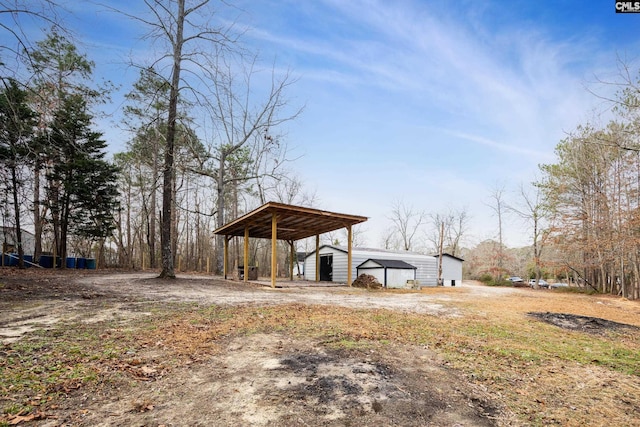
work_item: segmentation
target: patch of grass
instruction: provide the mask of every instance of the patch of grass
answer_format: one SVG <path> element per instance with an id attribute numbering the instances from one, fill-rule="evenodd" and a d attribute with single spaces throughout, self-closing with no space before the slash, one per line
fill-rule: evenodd
<path id="1" fill-rule="evenodd" d="M 112 322 L 62 324 L 50 332 L 39 331 L 4 348 L 7 357 L 0 359 L 0 401 L 4 415 L 24 410 L 32 396 L 59 398 L 77 389 L 108 381 L 116 375 L 130 374 L 145 361 L 140 359 L 147 349 L 159 354 L 167 368 L 215 356 L 230 338 L 260 333 L 282 332 L 302 339 L 315 340 L 333 348 L 356 350 L 397 344 L 425 346 L 468 379 L 490 390 L 527 425 L 595 425 L 603 423 L 625 425 L 633 414 L 625 404 L 640 408 L 640 397 L 637 392 L 640 374 L 640 337 L 636 333 L 618 332 L 595 335 L 561 329 L 545 323 L 531 320 L 525 314 L 538 299 L 524 300 L 517 300 L 523 307 L 519 312 L 513 301 L 505 311 L 506 302 L 494 301 L 495 309 L 487 314 L 486 301 L 461 305 L 465 317 L 443 317 L 378 309 L 353 309 L 331 306 L 311 306 L 300 304 L 257 306 L 227 306 L 187 304 L 155 304 L 143 308 L 152 315 L 131 321 L 126 327 Z M 563 396 L 556 403 L 553 396 Z"/>
<path id="2" fill-rule="evenodd" d="M 560 293 L 578 294 L 591 295 L 596 295 L 600 293 L 592 288 L 586 287 L 564 286 L 561 287 L 557 287 L 552 289 L 552 291 Z"/>
<path id="3" fill-rule="evenodd" d="M 0 411 L 6 415 L 27 414 L 33 409 L 28 406 L 35 396 L 40 396 L 42 403 L 41 409 L 46 409 L 46 405 L 53 405 L 59 399 L 78 389 L 105 381 L 121 360 L 128 347 L 140 348 L 145 342 L 141 339 L 146 332 L 144 323 L 137 325 L 129 332 L 115 330 L 105 333 L 110 322 L 92 324 L 74 323 L 59 324 L 53 331 L 38 330 L 20 340 L 1 348 L 7 356 L 0 358 Z M 5 421 L 0 416 L 0 424 Z"/>
<path id="4" fill-rule="evenodd" d="M 21 413 L 29 413 L 33 409 L 32 407 L 28 405 L 16 404 L 11 404 L 3 409 L 3 413 L 5 414 L 14 415 Z"/>

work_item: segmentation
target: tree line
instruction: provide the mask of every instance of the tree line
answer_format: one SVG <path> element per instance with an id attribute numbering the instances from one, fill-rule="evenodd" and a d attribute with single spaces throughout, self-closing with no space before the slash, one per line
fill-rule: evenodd
<path id="1" fill-rule="evenodd" d="M 243 30 L 227 20 L 219 18 L 211 0 L 147 0 L 144 15 L 111 9 L 146 31 L 145 38 L 154 48 L 147 63 L 132 59 L 128 65 L 138 70 L 138 78 L 126 96 L 121 125 L 130 133 L 124 150 L 107 160 L 107 143 L 95 124 L 100 104 L 109 99 L 110 84 L 96 85 L 95 64 L 77 47 L 58 19 L 56 1 L 0 0 L 0 16 L 11 16 L 14 25 L 0 23 L 6 42 L 0 48 L 0 162 L 3 222 L 18 232 L 27 224 L 35 230 L 35 257 L 44 252 L 60 255 L 95 253 L 102 264 L 134 268 L 159 268 L 163 277 L 174 277 L 176 265 L 181 269 L 222 271 L 223 238 L 213 239 L 210 231 L 269 200 L 312 206 L 318 203 L 288 167 L 292 159 L 280 125 L 297 117 L 303 109 L 290 105 L 286 92 L 296 81 L 287 70 L 264 67 L 258 55 L 242 43 Z M 520 189 L 517 203 L 505 200 L 504 189 L 497 188 L 486 198 L 498 222 L 497 240 L 479 244 L 489 254 L 478 264 L 474 274 L 488 273 L 498 278 L 527 260 L 532 278 L 555 274 L 588 288 L 632 298 L 640 298 L 640 214 L 639 82 L 628 67 L 620 67 L 625 72 L 612 103 L 611 119 L 604 124 L 585 123 L 556 145 L 556 162 L 541 166 L 541 175 L 530 190 Z M 429 214 L 397 201 L 391 207 L 388 231 L 380 243 L 384 248 L 435 252 L 439 250 L 465 257 L 463 242 L 470 216 L 465 209 Z M 507 250 L 502 238 L 503 220 L 513 214 L 527 223 L 532 247 L 525 255 Z M 50 26 L 46 38 L 33 42 L 20 27 L 21 14 Z M 269 266 L 268 251 L 263 243 L 251 241 L 249 265 Z M 235 262 L 241 264 L 242 242 L 231 241 Z M 18 238 L 16 250 L 22 260 L 23 249 Z M 354 239 L 362 240 L 361 232 L 354 229 Z M 341 236 L 329 236 L 331 243 L 339 241 Z"/>
<path id="2" fill-rule="evenodd" d="M 467 273 L 476 278 L 487 275 L 498 281 L 508 275 L 519 274 L 526 278 L 551 278 L 564 281 L 592 291 L 617 295 L 632 299 L 640 299 L 640 74 L 635 74 L 627 64 L 620 64 L 621 75 L 618 81 L 606 85 L 617 87 L 617 91 L 608 98 L 600 97 L 610 109 L 603 124 L 601 119 L 579 125 L 556 145 L 555 152 L 556 162 L 540 165 L 540 177 L 533 181 L 529 187 L 521 186 L 516 192 L 515 200 L 509 200 L 504 188 L 499 186 L 493 190 L 487 199 L 498 223 L 497 238 L 481 242 L 471 251 L 467 251 Z M 506 217 L 514 215 L 526 224 L 530 246 L 518 250 L 507 248 L 502 239 L 502 227 Z"/>
<path id="3" fill-rule="evenodd" d="M 610 101 L 613 106 L 610 119 L 603 124 L 587 123 L 579 126 L 556 146 L 557 163 L 540 166 L 544 176 L 537 183 L 544 197 L 552 240 L 557 254 L 556 262 L 569 269 L 575 280 L 597 291 L 615 294 L 632 299 L 640 299 L 640 89 L 638 76 L 633 76 L 627 65 L 622 64 L 623 75 L 618 84 L 619 89 Z"/>
<path id="4" fill-rule="evenodd" d="M 6 197 L 2 202 L 5 226 L 10 225 L 19 237 L 26 216 L 35 231 L 35 259 L 44 251 L 56 255 L 97 253 L 98 263 L 138 268 L 161 268 L 161 277 L 175 277 L 175 263 L 190 269 L 222 270 L 223 239 L 212 240 L 211 231 L 267 199 L 310 204 L 313 198 L 305 195 L 297 178 L 287 169 L 290 153 L 278 126 L 297 117 L 301 109 L 289 105 L 285 92 L 294 81 L 289 72 L 263 68 L 259 58 L 239 40 L 243 31 L 217 17 L 217 11 L 209 0 L 145 1 L 146 14 L 109 9 L 145 29 L 145 37 L 158 55 L 145 64 L 132 59 L 128 65 L 139 70 L 139 78 L 127 95 L 121 124 L 131 136 L 124 149 L 108 162 L 103 134 L 94 129 L 99 103 L 107 101 L 112 87 L 92 85 L 94 63 L 81 53 L 57 17 L 58 4 L 54 1 L 2 0 L 0 13 L 11 16 L 15 28 L 3 23 L 0 27 L 13 37 L 16 45 L 6 44 L 0 48 L 2 72 L 0 160 Z M 45 40 L 33 42 L 20 25 L 22 15 L 52 25 Z M 18 237 L 17 249 L 22 267 L 23 249 Z"/>
<path id="5" fill-rule="evenodd" d="M 118 205 L 118 191 L 115 183 L 117 168 L 105 159 L 107 145 L 100 132 L 93 130 L 91 106 L 105 94 L 100 88 L 93 88 L 88 85 L 93 64 L 54 29 L 49 36 L 28 53 L 28 67 L 32 74 L 28 84 L 13 77 L 3 77 L 0 95 L 0 163 L 5 198 L 2 202 L 5 225 L 12 224 L 17 237 L 14 248 L 19 254 L 19 265 L 24 267 L 24 249 L 21 240 L 24 218 L 23 211 L 26 207 L 32 212 L 35 231 L 34 255 L 37 259 L 45 249 L 64 258 L 68 252 L 71 235 L 87 244 L 73 244 L 73 251 L 80 253 L 86 252 L 88 247 L 96 243 L 99 250 L 103 248 L 105 240 L 114 228 L 112 216 Z"/>

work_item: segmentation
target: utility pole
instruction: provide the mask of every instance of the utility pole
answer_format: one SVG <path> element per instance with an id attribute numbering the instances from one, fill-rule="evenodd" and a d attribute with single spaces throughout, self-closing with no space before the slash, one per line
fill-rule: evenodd
<path id="1" fill-rule="evenodd" d="M 444 222 L 442 222 L 441 225 L 439 244 L 439 249 L 438 270 L 438 279 L 437 286 L 443 286 L 442 267 L 443 251 L 444 229 Z"/>

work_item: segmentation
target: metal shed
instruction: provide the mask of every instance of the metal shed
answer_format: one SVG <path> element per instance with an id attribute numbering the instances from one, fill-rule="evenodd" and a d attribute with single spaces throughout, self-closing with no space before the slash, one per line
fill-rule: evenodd
<path id="1" fill-rule="evenodd" d="M 417 268 L 401 260 L 379 259 L 370 259 L 357 266 L 357 276 L 364 274 L 368 274 L 373 276 L 386 288 L 407 288 L 409 283 L 414 283 L 416 279 L 416 272 Z"/>
<path id="2" fill-rule="evenodd" d="M 416 267 L 416 280 L 419 286 L 437 286 L 437 265 L 435 257 L 411 252 L 366 248 L 352 248 L 352 264 L 351 276 L 356 277 L 358 266 L 369 259 L 400 260 Z M 319 248 L 317 258 L 316 251 L 309 253 L 305 259 L 305 272 L 316 272 L 316 259 L 318 259 L 320 280 L 346 283 L 348 278 L 347 248 L 333 245 L 324 245 Z M 313 280 L 314 276 L 304 276 L 308 280 Z"/>
<path id="3" fill-rule="evenodd" d="M 442 276 L 443 286 L 454 286 L 462 284 L 462 267 L 463 259 L 443 252 L 442 261 Z M 436 260 L 438 261 L 439 255 L 435 255 Z"/>

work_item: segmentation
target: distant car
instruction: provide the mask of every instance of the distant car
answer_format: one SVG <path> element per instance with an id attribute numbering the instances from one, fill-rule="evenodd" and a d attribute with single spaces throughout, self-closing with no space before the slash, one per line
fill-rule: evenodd
<path id="1" fill-rule="evenodd" d="M 542 288 L 549 288 L 549 283 L 542 279 L 541 278 L 538 282 L 538 286 Z M 531 279 L 529 282 L 530 287 L 534 288 L 536 284 L 536 280 L 535 279 Z"/>
<path id="2" fill-rule="evenodd" d="M 558 282 L 559 283 L 554 283 L 550 285 L 550 288 L 554 289 L 562 287 L 566 287 L 570 286 L 566 283 Z"/>
<path id="3" fill-rule="evenodd" d="M 512 276 L 507 279 L 510 283 L 511 282 L 514 287 L 525 287 L 527 286 L 525 281 L 520 277 L 516 276 Z"/>

